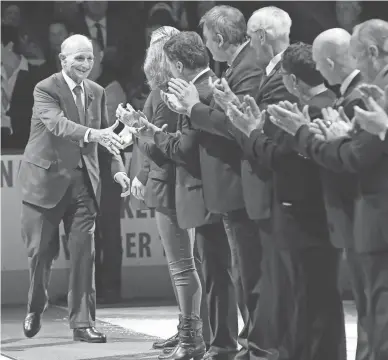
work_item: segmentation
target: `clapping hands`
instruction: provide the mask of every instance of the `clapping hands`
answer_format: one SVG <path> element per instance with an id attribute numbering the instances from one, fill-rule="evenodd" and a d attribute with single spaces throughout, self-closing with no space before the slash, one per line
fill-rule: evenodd
<path id="1" fill-rule="evenodd" d="M 283 130 L 291 135 L 295 136 L 297 132 L 301 126 L 310 124 L 311 120 L 308 111 L 308 106 L 306 105 L 301 112 L 296 103 L 291 103 L 288 101 L 282 101 L 275 105 L 269 105 L 267 110 L 270 115 L 270 121 Z"/>
<path id="2" fill-rule="evenodd" d="M 237 128 L 247 136 L 249 137 L 252 131 L 256 129 L 262 130 L 264 125 L 265 117 L 264 115 L 265 111 L 261 111 L 257 105 L 253 97 L 247 95 L 244 98 L 244 102 L 240 106 L 240 110 L 236 105 L 231 102 L 227 104 L 227 108 L 226 113 L 233 125 Z"/>
<path id="3" fill-rule="evenodd" d="M 215 102 L 222 108 L 225 113 L 227 112 L 229 104 L 233 104 L 238 108 L 240 108 L 242 104 L 238 98 L 231 90 L 227 82 L 224 78 L 220 79 L 217 79 L 213 82 L 211 77 L 209 77 L 209 85 L 212 89 Z"/>

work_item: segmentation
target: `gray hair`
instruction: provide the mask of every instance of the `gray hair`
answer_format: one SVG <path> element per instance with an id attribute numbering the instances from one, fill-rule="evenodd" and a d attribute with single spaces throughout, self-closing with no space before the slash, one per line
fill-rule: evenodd
<path id="1" fill-rule="evenodd" d="M 174 35 L 178 34 L 180 31 L 175 28 L 168 26 L 164 26 L 152 32 L 152 34 L 149 48 L 147 49 L 146 56 L 143 68 L 149 85 L 152 90 L 159 88 L 167 83 L 172 76 L 169 65 L 167 61 L 167 58 L 163 50 L 164 44 Z"/>
<path id="2" fill-rule="evenodd" d="M 219 34 L 223 37 L 224 42 L 233 45 L 240 45 L 246 40 L 246 22 L 244 16 L 240 10 L 226 5 L 221 5 L 214 7 L 205 13 L 205 14 L 201 19 L 199 24 L 201 26 L 205 25 L 214 35 Z"/>
<path id="3" fill-rule="evenodd" d="M 261 28 L 265 30 L 273 40 L 280 40 L 282 39 L 287 40 L 288 41 L 291 29 L 292 21 L 288 13 L 281 9 L 274 6 L 268 6 L 255 11 L 252 15 L 248 22 L 249 25 L 253 32 L 257 31 Z"/>
<path id="4" fill-rule="evenodd" d="M 388 22 L 384 21 L 380 19 L 372 19 L 355 26 L 354 29 L 353 36 L 357 38 L 360 43 L 367 47 L 371 45 L 374 45 L 378 47 L 380 51 L 387 52 L 388 54 Z"/>

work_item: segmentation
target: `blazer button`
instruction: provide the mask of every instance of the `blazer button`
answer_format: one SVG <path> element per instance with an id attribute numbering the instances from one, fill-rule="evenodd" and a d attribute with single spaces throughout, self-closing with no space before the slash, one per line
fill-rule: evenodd
<path id="1" fill-rule="evenodd" d="M 329 232 L 333 233 L 334 231 L 334 225 L 332 223 L 328 223 L 328 226 Z"/>

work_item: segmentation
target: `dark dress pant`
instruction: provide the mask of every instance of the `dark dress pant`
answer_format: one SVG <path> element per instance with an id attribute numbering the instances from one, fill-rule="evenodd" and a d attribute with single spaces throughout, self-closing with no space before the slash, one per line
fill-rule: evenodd
<path id="1" fill-rule="evenodd" d="M 64 196 L 55 207 L 48 209 L 23 202 L 21 217 L 22 236 L 27 248 L 30 266 L 30 286 L 28 294 L 28 312 L 42 313 L 48 305 L 47 289 L 49 281 L 52 263 L 57 253 L 57 234 L 59 223 L 63 220 L 70 256 L 70 268 L 68 298 L 69 324 L 71 328 L 87 327 L 94 326 L 96 304 L 94 264 L 94 238 L 96 211 L 96 205 L 87 173 L 85 169 L 76 169 L 73 174 L 71 183 Z"/>
<path id="2" fill-rule="evenodd" d="M 111 171 L 111 155 L 100 150 L 99 158 L 101 185 L 100 211 L 96 223 L 96 230 L 95 234 L 96 244 L 96 282 L 97 296 L 119 298 L 121 293 L 121 279 L 122 257 L 123 252 L 121 234 L 121 217 L 120 217 L 122 198 L 121 197 L 122 188 L 118 183 L 114 181 Z"/>
<path id="3" fill-rule="evenodd" d="M 347 250 L 346 255 L 349 268 L 350 277 L 357 309 L 358 317 L 358 336 L 356 360 L 383 360 L 388 359 L 388 252 L 384 251 L 369 253 L 357 253 L 352 250 Z"/>
<path id="4" fill-rule="evenodd" d="M 223 223 L 208 224 L 195 228 L 196 246 L 200 262 L 201 270 L 197 271 L 203 276 L 203 293 L 206 299 L 209 317 L 210 329 L 210 345 L 209 354 L 218 359 L 232 359 L 236 353 L 237 349 L 238 324 L 237 303 L 232 275 L 231 262 L 231 255 L 229 246 Z"/>
<path id="5" fill-rule="evenodd" d="M 257 335 L 257 316 L 259 307 L 262 249 L 259 232 L 259 228 L 255 221 L 249 219 L 248 215 L 244 208 L 240 210 L 227 213 L 223 218 L 224 226 L 228 237 L 229 245 L 231 250 L 232 276 L 236 291 L 238 304 L 244 323 L 244 327 L 240 333 L 239 338 L 239 342 L 242 347 L 236 357 L 236 359 L 243 360 L 248 360 L 262 359 L 266 354 L 259 345 Z"/>
<path id="6" fill-rule="evenodd" d="M 341 253 L 338 249 L 319 247 L 286 249 L 278 247 L 268 231 L 261 231 L 261 236 L 263 248 L 261 301 L 258 322 L 259 323 L 257 336 L 260 340 L 260 345 L 265 348 L 276 349 L 279 353 L 279 360 L 309 360 L 346 359 L 344 314 L 338 284 L 338 272 Z"/>

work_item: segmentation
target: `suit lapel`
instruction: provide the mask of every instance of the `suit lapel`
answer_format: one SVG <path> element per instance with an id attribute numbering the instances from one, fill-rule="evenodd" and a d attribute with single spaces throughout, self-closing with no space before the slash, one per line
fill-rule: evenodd
<path id="1" fill-rule="evenodd" d="M 262 77 L 262 81 L 260 85 L 260 89 L 262 89 L 275 74 L 280 68 L 281 64 L 280 60 L 275 66 L 273 70 L 271 71 L 269 75 L 265 75 Z"/>
<path id="2" fill-rule="evenodd" d="M 88 80 L 86 80 L 84 81 L 85 99 L 85 124 L 86 126 L 89 122 L 89 112 L 88 110 L 90 105 L 94 98 L 94 95 L 92 90 L 90 86 L 90 84 Z"/>
<path id="3" fill-rule="evenodd" d="M 71 120 L 75 122 L 80 123 L 77 106 L 76 105 L 71 91 L 64 78 L 61 71 L 60 73 L 55 74 L 55 81 L 59 89 L 59 91 L 64 102 L 67 115 L 67 117 Z"/>

